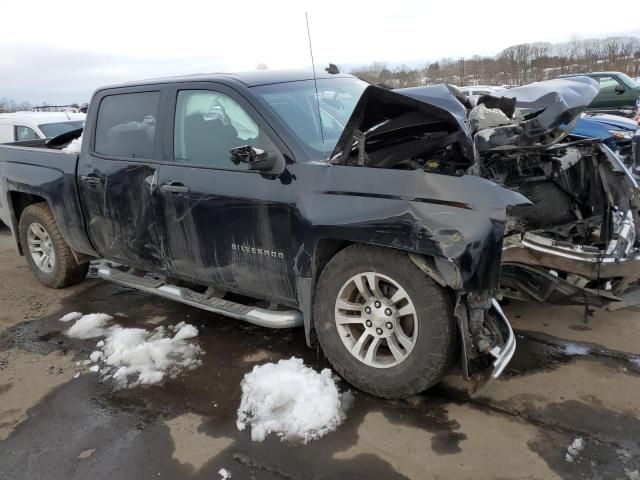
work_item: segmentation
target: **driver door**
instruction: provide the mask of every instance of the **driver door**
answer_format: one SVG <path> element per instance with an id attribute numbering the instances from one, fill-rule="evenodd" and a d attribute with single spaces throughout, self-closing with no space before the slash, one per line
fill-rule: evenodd
<path id="1" fill-rule="evenodd" d="M 165 161 L 160 169 L 158 182 L 160 202 L 167 237 L 169 274 L 198 283 L 213 285 L 223 289 L 289 303 L 295 300 L 291 224 L 291 185 L 285 185 L 279 179 L 248 171 L 246 164 L 231 163 L 229 149 L 249 145 L 268 151 L 282 151 L 271 139 L 275 137 L 269 127 L 242 97 L 226 86 L 211 84 L 176 87 L 173 93 L 173 122 L 169 122 L 165 138 L 172 140 L 165 144 Z"/>

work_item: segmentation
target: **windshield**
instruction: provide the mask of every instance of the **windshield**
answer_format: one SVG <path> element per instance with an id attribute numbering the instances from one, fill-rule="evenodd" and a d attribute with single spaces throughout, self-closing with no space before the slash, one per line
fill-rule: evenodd
<path id="1" fill-rule="evenodd" d="M 83 129 L 84 121 L 69 121 L 65 122 L 42 124 L 38 125 L 38 128 L 42 131 L 46 138 L 52 138 L 67 132 L 81 128 Z"/>
<path id="2" fill-rule="evenodd" d="M 355 78 L 336 78 L 332 79 L 317 79 L 317 85 L 318 93 L 316 101 L 314 80 L 310 80 L 298 82 L 291 82 L 254 87 L 258 94 L 287 125 L 302 142 L 317 154 L 321 154 L 325 159 L 332 152 L 359 99 L 368 84 Z M 318 102 L 320 107 L 320 114 L 318 114 Z"/>
<path id="3" fill-rule="evenodd" d="M 640 84 L 633 79 L 627 75 L 623 73 L 620 73 L 620 78 L 629 86 L 633 88 L 639 88 Z"/>

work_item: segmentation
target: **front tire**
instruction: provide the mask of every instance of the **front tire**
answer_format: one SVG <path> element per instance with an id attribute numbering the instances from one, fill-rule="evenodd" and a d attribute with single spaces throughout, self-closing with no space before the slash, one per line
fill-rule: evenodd
<path id="1" fill-rule="evenodd" d="M 324 268 L 317 284 L 314 305 L 314 323 L 319 342 L 325 355 L 335 370 L 350 383 L 362 391 L 384 398 L 402 398 L 421 392 L 439 382 L 450 368 L 455 348 L 455 328 L 450 295 L 419 269 L 404 252 L 376 247 L 353 245 L 337 253 Z"/>
<path id="2" fill-rule="evenodd" d="M 53 288 L 62 288 L 80 282 L 86 277 L 89 267 L 89 263 L 78 264 L 75 259 L 71 250 L 64 240 L 61 234 L 51 211 L 46 203 L 37 203 L 26 207 L 20 216 L 19 227 L 19 235 L 24 254 L 31 270 L 34 275 L 43 285 Z"/>

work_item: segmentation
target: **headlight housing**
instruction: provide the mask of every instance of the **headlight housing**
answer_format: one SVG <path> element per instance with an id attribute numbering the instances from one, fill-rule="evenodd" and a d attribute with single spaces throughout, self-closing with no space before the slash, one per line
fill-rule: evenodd
<path id="1" fill-rule="evenodd" d="M 635 132 L 631 131 L 613 130 L 608 130 L 609 133 L 617 140 L 631 140 Z"/>

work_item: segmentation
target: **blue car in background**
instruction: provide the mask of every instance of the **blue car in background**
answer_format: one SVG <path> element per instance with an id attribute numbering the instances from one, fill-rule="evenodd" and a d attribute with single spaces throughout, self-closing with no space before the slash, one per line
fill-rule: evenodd
<path id="1" fill-rule="evenodd" d="M 595 138 L 599 139 L 622 158 L 625 164 L 630 167 L 635 175 L 640 175 L 640 148 L 633 148 L 633 142 L 639 143 L 640 137 L 637 133 L 639 126 L 637 120 L 615 115 L 607 114 L 584 114 L 578 121 L 571 133 L 572 136 L 582 138 Z"/>

